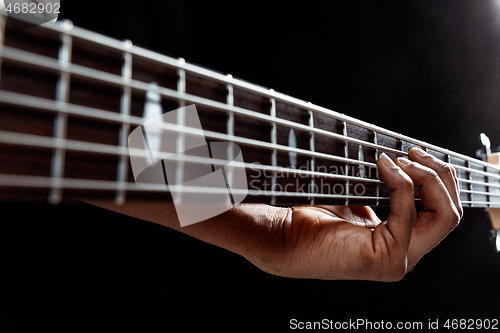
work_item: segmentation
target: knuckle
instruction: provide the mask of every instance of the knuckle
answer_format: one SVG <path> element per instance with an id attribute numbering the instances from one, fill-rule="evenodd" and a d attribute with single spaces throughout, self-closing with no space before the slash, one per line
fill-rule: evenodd
<path id="1" fill-rule="evenodd" d="M 455 167 L 451 166 L 453 165 L 447 164 L 446 165 L 447 167 L 450 171 L 454 179 L 455 178 L 457 177 L 457 173 Z"/>
<path id="2" fill-rule="evenodd" d="M 463 211 L 458 209 L 454 209 L 453 211 L 452 222 L 452 227 L 454 228 L 458 225 L 460 221 L 462 216 L 463 216 Z"/>
<path id="3" fill-rule="evenodd" d="M 428 168 L 427 168 L 425 172 L 425 177 L 430 181 L 435 181 L 439 180 L 439 178 L 438 174 L 435 170 Z"/>
<path id="4" fill-rule="evenodd" d="M 457 227 L 461 219 L 461 217 L 463 213 L 457 209 L 453 208 L 453 209 L 448 210 L 448 214 L 446 216 L 447 225 L 450 227 L 448 228 L 450 231 Z"/>
<path id="5" fill-rule="evenodd" d="M 405 175 L 405 176 L 401 178 L 400 183 L 400 187 L 410 190 L 413 190 L 413 186 L 414 187 L 412 179 L 409 176 Z"/>
<path id="6" fill-rule="evenodd" d="M 459 203 L 457 208 L 456 206 L 457 210 L 457 217 L 459 221 L 463 216 L 464 214 L 463 208 L 460 202 Z"/>
<path id="7" fill-rule="evenodd" d="M 390 282 L 396 282 L 400 281 L 405 277 L 406 273 L 406 265 L 400 265 L 397 267 L 393 268 L 391 272 L 387 277 L 387 281 Z"/>
<path id="8" fill-rule="evenodd" d="M 405 277 L 407 270 L 406 258 L 402 259 L 399 259 L 391 263 L 385 270 L 381 280 L 385 281 L 386 282 L 396 282 L 400 281 Z"/>
<path id="9" fill-rule="evenodd" d="M 365 255 L 362 258 L 363 268 L 373 276 L 375 280 L 387 282 L 396 282 L 402 280 L 407 271 L 407 256 L 406 251 L 403 251 L 392 239 L 384 239 L 384 242 L 380 243 L 376 251 Z"/>

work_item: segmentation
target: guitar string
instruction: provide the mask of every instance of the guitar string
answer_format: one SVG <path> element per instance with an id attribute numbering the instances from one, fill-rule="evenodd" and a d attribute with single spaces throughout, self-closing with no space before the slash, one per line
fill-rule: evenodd
<path id="1" fill-rule="evenodd" d="M 166 88 L 158 88 L 158 92 L 165 97 L 194 103 L 213 108 L 220 111 L 229 112 L 233 112 L 241 115 L 268 122 L 275 122 L 281 125 L 311 133 L 315 133 L 338 140 L 345 141 L 373 149 L 379 149 L 387 152 L 396 154 L 407 155 L 406 152 L 379 145 L 350 137 L 301 124 L 279 118 L 275 118 L 253 111 L 236 107 L 229 107 L 225 104 L 197 96 L 186 94 L 181 94 L 173 90 Z M 92 80 L 103 80 L 109 83 L 115 84 L 122 88 L 126 88 L 131 87 L 137 90 L 147 91 L 152 88 L 146 83 L 134 80 L 128 80 L 129 84 L 125 84 L 122 77 L 86 68 L 76 65 L 71 65 L 66 69 L 72 75 L 85 77 Z M 58 71 L 62 70 L 58 62 L 52 59 L 43 57 L 37 55 L 22 51 L 18 54 L 6 46 L 4 51 L 8 57 L 4 56 L 5 58 L 26 63 L 35 64 Z M 455 153 L 448 155 L 465 160 L 469 160 L 477 164 L 491 168 L 495 167 L 489 164 Z M 476 173 L 482 173 L 478 170 L 470 169 L 469 171 Z M 458 166 L 459 169 L 464 169 L 466 167 Z M 53 62 L 51 65 L 43 62 Z M 430 147 L 427 143 L 425 149 Z M 99 112 L 104 110 L 95 110 Z"/>
<path id="2" fill-rule="evenodd" d="M 117 113 L 71 104 L 60 105 L 51 100 L 10 92 L 1 91 L 0 94 L 0 102 L 6 104 L 25 107 L 39 111 L 56 112 L 65 113 L 76 116 L 114 122 L 119 124 L 142 125 L 144 121 L 142 117 L 126 116 Z M 313 152 L 308 150 L 280 145 L 275 145 L 261 141 L 209 131 L 204 131 L 192 128 L 166 123 L 155 122 L 150 126 L 157 127 L 170 132 L 181 132 L 194 135 L 203 135 L 208 138 L 234 142 L 266 149 L 276 149 L 282 152 L 293 152 L 305 155 L 311 156 L 343 163 L 355 164 L 363 166 L 375 168 L 377 164 L 318 152 Z M 495 174 L 453 164 L 450 165 L 470 173 L 474 173 L 500 179 L 500 175 Z M 488 169 L 494 169 L 492 165 L 488 165 Z M 401 155 L 408 154 L 404 152 L 398 151 Z M 6 140 L 6 133 L 4 133 L 3 140 Z M 384 146 L 376 145 L 381 148 Z"/>
<path id="3" fill-rule="evenodd" d="M 35 135 L 14 133 L 10 132 L 0 131 L 0 142 L 6 144 L 17 146 L 29 146 L 34 147 L 56 149 L 56 148 L 79 152 L 104 154 L 122 156 L 136 156 L 142 158 L 148 154 L 148 150 L 144 149 L 129 148 L 110 145 L 71 140 L 61 140 Z M 380 180 L 376 179 L 313 171 L 266 165 L 253 163 L 248 163 L 218 159 L 213 159 L 196 156 L 183 155 L 164 152 L 157 152 L 155 155 L 158 160 L 162 159 L 166 159 L 170 161 L 179 161 L 203 164 L 226 165 L 230 162 L 233 167 L 243 167 L 251 169 L 288 173 L 292 173 L 317 176 L 321 178 L 335 178 L 344 180 L 346 179 L 357 180 L 363 182 L 382 183 Z"/>
<path id="4" fill-rule="evenodd" d="M 144 157 L 148 150 L 134 149 L 128 149 L 124 147 L 64 139 L 60 140 L 52 138 L 35 135 L 0 131 L 0 142 L 11 145 L 18 145 L 45 148 L 53 149 L 57 148 L 72 151 L 90 153 L 110 154 L 120 156 L 133 156 Z M 251 163 L 205 158 L 197 156 L 181 155 L 175 155 L 159 152 L 156 157 L 158 159 L 167 159 L 173 161 L 181 161 L 193 163 L 205 164 L 226 165 L 231 162 L 234 167 L 241 167 L 260 170 L 312 176 L 319 178 L 326 178 L 344 180 L 351 180 L 361 182 L 378 183 L 382 183 L 380 180 L 376 179 L 313 171 L 280 167 Z M 476 184 L 489 188 L 500 188 L 500 184 L 485 183 L 467 179 L 458 178 L 460 182 Z M 493 196 L 500 196 L 500 193 L 475 191 L 464 189 L 460 192 Z"/>
<path id="5" fill-rule="evenodd" d="M 128 43 L 124 43 L 108 37 L 77 27 L 73 27 L 72 21 L 62 21 L 57 24 L 50 25 L 42 28 L 61 34 L 69 34 L 78 40 L 82 40 L 85 43 L 91 43 L 97 48 L 101 48 L 107 51 L 114 50 L 119 56 L 124 53 L 128 53 L 140 59 L 177 69 L 182 69 L 191 74 L 218 82 L 227 85 L 229 84 L 235 87 L 261 95 L 270 99 L 273 98 L 277 101 L 283 102 L 303 109 L 317 112 L 361 127 L 371 131 L 376 132 L 417 145 L 431 149 L 442 154 L 456 157 L 470 162 L 477 163 L 477 160 L 461 154 L 402 135 L 348 116 L 281 93 L 241 80 L 196 65 L 190 64 L 184 61 L 180 62 L 173 58 L 136 46 L 129 47 Z M 482 166 L 489 166 L 486 162 L 479 161 Z M 71 29 L 66 28 L 71 25 Z"/>
<path id="6" fill-rule="evenodd" d="M 222 112 L 233 112 L 236 114 L 269 123 L 275 122 L 280 125 L 307 132 L 313 132 L 333 139 L 347 141 L 353 144 L 364 144 L 367 148 L 380 149 L 390 153 L 401 154 L 401 151 L 388 147 L 380 146 L 361 140 L 339 134 L 316 128 L 280 118 L 276 118 L 250 110 L 235 106 L 229 106 L 226 104 L 197 96 L 178 92 L 169 88 L 157 87 L 156 92 L 165 97 L 215 109 Z M 80 77 L 93 81 L 115 85 L 120 88 L 131 88 L 145 93 L 151 90 L 151 86 L 147 83 L 135 80 L 129 80 L 126 84 L 121 76 L 115 75 L 73 64 L 64 68 L 64 71 L 69 73 L 73 77 Z M 34 66 L 46 69 L 50 69 L 57 72 L 63 70 L 60 65 L 56 60 L 23 51 L 15 50 L 5 46 L 4 49 L 0 54 L 5 59 L 15 62 L 19 62 L 25 65 Z"/>
<path id="7" fill-rule="evenodd" d="M 472 169 L 459 166 L 457 166 L 461 169 L 465 170 L 469 170 L 469 172 L 475 173 L 479 173 L 484 175 L 491 176 L 492 174 L 487 173 Z M 352 140 L 354 139 L 344 136 L 338 135 L 337 139 L 345 142 L 346 141 Z M 387 151 L 388 147 L 378 146 L 375 148 Z M 363 146 L 367 146 L 367 143 L 363 141 L 359 142 L 354 143 L 358 143 Z M 485 183 L 481 183 L 476 181 L 475 183 L 483 185 L 489 186 L 492 184 Z M 304 126 L 307 127 L 303 130 L 310 132 L 313 132 L 310 127 Z M 405 154 L 405 152 L 394 150 L 397 154 Z M 360 161 L 353 160 L 356 164 L 360 164 Z M 294 125 L 290 126 L 289 125 L 291 124 L 283 124 L 286 126 L 292 127 Z M 326 131 L 326 135 L 330 135 L 333 133 L 327 132 Z M 472 161 L 477 164 L 476 159 Z M 485 192 L 486 194 L 490 194 L 489 192 Z M 183 99 L 178 97 L 177 99 Z M 492 165 L 488 165 L 489 168 Z M 311 105 L 308 105 L 308 109 L 309 107 Z M 374 148 L 375 147 L 370 147 L 370 148 Z M 243 111 L 247 111 L 249 110 L 245 110 Z M 325 133 L 322 134 L 325 135 Z M 378 131 L 381 132 L 383 131 Z M 495 176 L 497 175 L 492 175 Z"/>
<path id="8" fill-rule="evenodd" d="M 232 194 L 248 194 L 254 196 L 300 197 L 308 197 L 335 199 L 345 199 L 347 198 L 359 200 L 390 200 L 390 197 L 378 196 L 357 196 L 337 194 L 312 193 L 304 192 L 284 192 L 260 190 L 251 190 L 233 189 Z M 217 188 L 193 186 L 176 186 L 178 185 L 170 186 L 162 185 L 148 184 L 149 189 L 140 188 L 136 183 L 127 182 L 121 185 L 126 191 L 135 192 L 174 192 L 178 190 L 188 193 L 227 194 L 227 188 Z M 47 189 L 51 188 L 51 178 L 40 176 L 22 176 L 16 175 L 0 174 L 0 186 L 9 187 L 22 187 Z M 115 191 L 117 188 L 117 181 L 94 180 L 76 179 L 66 178 L 62 180 L 61 188 L 69 190 L 90 190 Z M 500 202 L 468 200 L 461 200 L 462 204 L 487 206 L 494 208 L 500 208 Z M 414 201 L 420 201 L 419 197 Z"/>

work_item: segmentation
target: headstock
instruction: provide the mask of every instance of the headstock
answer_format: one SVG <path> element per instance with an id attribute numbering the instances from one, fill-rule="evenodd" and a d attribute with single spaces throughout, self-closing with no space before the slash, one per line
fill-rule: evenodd
<path id="1" fill-rule="evenodd" d="M 500 252 L 500 208 L 487 208 L 488 213 L 492 224 L 492 228 L 491 233 L 492 231 L 493 240 L 495 244 L 497 252 Z M 483 152 L 483 157 L 485 157 L 486 161 L 494 165 L 500 165 L 500 152 L 492 152 L 491 147 L 490 141 L 488 137 L 482 133 L 480 137 L 482 143 L 485 149 L 485 152 Z"/>

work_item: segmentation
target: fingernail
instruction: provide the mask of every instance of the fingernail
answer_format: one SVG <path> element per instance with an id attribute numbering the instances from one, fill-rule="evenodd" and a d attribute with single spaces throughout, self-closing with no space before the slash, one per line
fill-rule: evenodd
<path id="1" fill-rule="evenodd" d="M 399 157 L 398 158 L 398 163 L 405 167 L 411 165 L 412 163 L 412 162 L 405 158 Z"/>
<path id="2" fill-rule="evenodd" d="M 415 152 L 416 155 L 420 157 L 424 157 L 428 154 L 421 149 L 419 148 L 414 148 Z"/>
<path id="3" fill-rule="evenodd" d="M 383 152 L 380 156 L 380 158 L 386 167 L 393 168 L 397 168 L 396 164 L 384 153 Z"/>

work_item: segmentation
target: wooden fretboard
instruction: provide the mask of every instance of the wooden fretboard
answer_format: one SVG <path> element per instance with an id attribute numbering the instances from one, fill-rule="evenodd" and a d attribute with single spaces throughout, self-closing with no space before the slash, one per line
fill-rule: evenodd
<path id="1" fill-rule="evenodd" d="M 245 162 L 237 166 L 246 168 L 248 185 L 247 202 L 260 202 L 278 205 L 306 204 L 387 205 L 389 191 L 379 179 L 375 162 L 382 151 L 391 157 L 405 156 L 412 147 L 419 147 L 456 168 L 460 182 L 462 204 L 466 207 L 500 207 L 500 168 L 492 165 L 379 127 L 245 81 L 137 47 L 129 41 L 119 41 L 75 27 L 68 21 L 15 33 L 6 26 L 6 19 L 0 16 L 0 189 L 0 200 L 47 200 L 56 203 L 64 199 L 95 197 L 114 198 L 119 204 L 129 199 L 167 200 L 171 196 L 163 190 L 144 190 L 136 185 L 130 166 L 127 138 L 131 131 L 144 123 L 144 110 L 147 92 L 159 95 L 161 108 L 166 112 L 191 104 L 196 104 L 205 138 L 210 141 L 230 141 L 240 146 Z M 176 134 L 176 149 L 182 149 L 183 143 L 191 135 L 199 135 L 183 118 L 176 123 L 165 124 L 163 130 Z M 183 155 L 177 163 L 211 163 Z M 214 189 L 188 189 L 218 195 Z"/>

